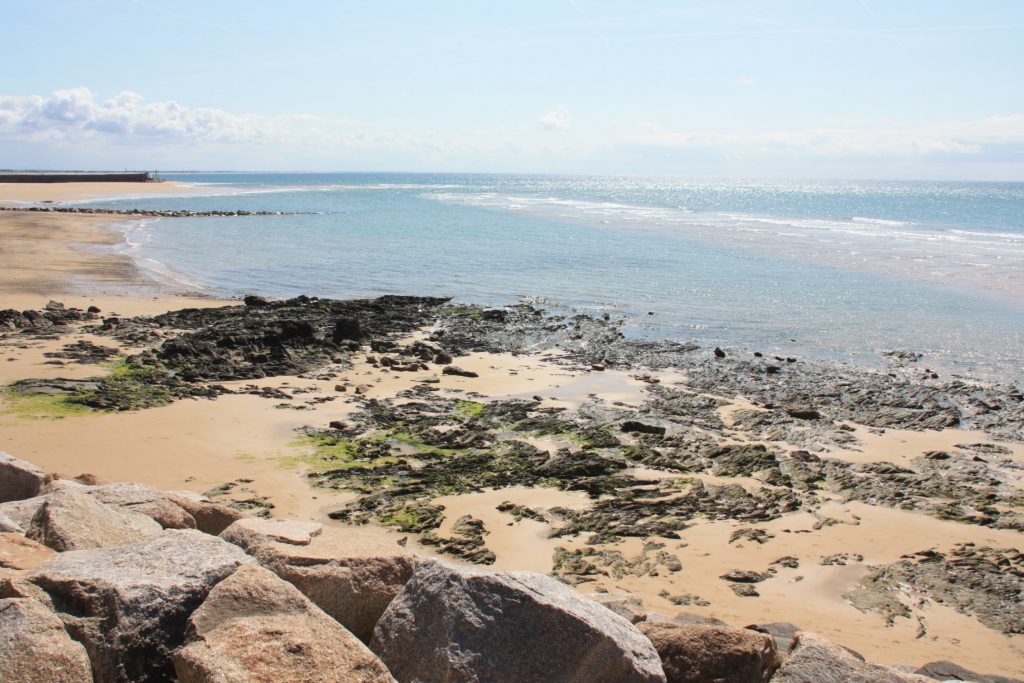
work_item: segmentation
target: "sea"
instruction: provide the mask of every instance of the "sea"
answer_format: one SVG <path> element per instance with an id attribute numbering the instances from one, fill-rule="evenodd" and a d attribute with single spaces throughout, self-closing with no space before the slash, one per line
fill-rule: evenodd
<path id="1" fill-rule="evenodd" d="M 84 205 L 125 209 L 285 211 L 291 215 L 235 217 L 151 218 L 119 224 L 126 237 L 122 248 L 156 277 L 174 286 L 214 295 L 373 297 L 388 294 L 446 296 L 460 302 L 496 306 L 527 302 L 557 311 L 607 315 L 622 320 L 627 337 L 677 340 L 744 353 L 755 351 L 884 368 L 892 361 L 888 351 L 921 353 L 918 365 L 948 375 L 1017 383 L 1024 381 L 1024 183 L 835 181 L 652 177 L 447 174 L 341 174 L 187 173 L 163 177 L 195 185 L 186 196 L 160 195 L 89 201 Z"/>

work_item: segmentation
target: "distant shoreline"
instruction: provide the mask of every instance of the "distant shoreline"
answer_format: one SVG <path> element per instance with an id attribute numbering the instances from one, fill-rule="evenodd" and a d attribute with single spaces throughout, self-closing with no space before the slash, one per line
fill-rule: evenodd
<path id="1" fill-rule="evenodd" d="M 171 194 L 180 194 L 188 191 L 193 186 L 188 183 L 177 181 L 147 182 L 90 182 L 86 181 L 68 182 L 5 182 L 0 174 L 0 205 L 11 205 L 16 206 L 37 203 L 90 200 L 110 197 L 115 198 Z"/>

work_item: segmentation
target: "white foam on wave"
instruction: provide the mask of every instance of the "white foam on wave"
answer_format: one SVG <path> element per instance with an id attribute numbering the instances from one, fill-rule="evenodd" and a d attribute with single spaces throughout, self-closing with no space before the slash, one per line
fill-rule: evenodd
<path id="1" fill-rule="evenodd" d="M 151 241 L 153 226 L 160 221 L 159 217 L 146 217 L 146 218 L 117 221 L 108 225 L 122 234 L 124 241 L 112 248 L 117 253 L 129 257 L 138 268 L 150 279 L 163 286 L 179 290 L 198 292 L 208 291 L 210 287 L 200 282 L 193 280 L 162 262 L 144 253 L 145 246 Z"/>
<path id="2" fill-rule="evenodd" d="M 911 225 L 911 222 L 888 219 L 871 218 L 854 216 L 850 221 L 857 223 L 863 223 L 877 225 L 897 227 Z"/>
<path id="3" fill-rule="evenodd" d="M 825 265 L 878 272 L 936 283 L 954 272 L 967 274 L 960 279 L 976 290 L 1001 292 L 1024 297 L 1024 234 L 950 229 L 897 220 L 856 216 L 848 219 L 818 218 L 794 218 L 729 211 L 695 212 L 687 208 L 647 206 L 609 201 L 571 199 L 563 197 L 516 196 L 489 192 L 432 192 L 420 196 L 438 201 L 510 211 L 527 211 L 560 219 L 583 220 L 594 226 L 664 230 L 690 238 L 747 248 L 799 260 L 811 259 Z M 1010 274 L 998 281 L 988 275 L 991 270 L 988 265 L 999 259 L 1001 272 Z"/>

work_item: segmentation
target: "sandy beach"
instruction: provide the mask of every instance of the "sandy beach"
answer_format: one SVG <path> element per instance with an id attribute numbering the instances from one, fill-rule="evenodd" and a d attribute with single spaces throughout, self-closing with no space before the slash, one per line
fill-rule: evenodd
<path id="1" fill-rule="evenodd" d="M 846 597 L 874 567 L 898 563 L 908 554 L 931 549 L 948 554 L 964 543 L 1003 549 L 1021 548 L 1021 530 L 966 523 L 922 512 L 845 498 L 839 492 L 818 490 L 822 503 L 813 511 L 793 509 L 754 522 L 698 516 L 674 538 L 625 538 L 593 544 L 587 533 L 554 537 L 558 509 L 588 511 L 607 496 L 543 486 L 513 486 L 434 497 L 445 513 L 434 535 L 450 539 L 457 520 L 467 514 L 482 522 L 493 568 L 555 572 L 558 552 L 620 553 L 618 565 L 583 555 L 597 570 L 574 577 L 581 592 L 631 593 L 641 598 L 649 611 L 672 615 L 684 611 L 736 625 L 787 621 L 820 633 L 882 664 L 917 665 L 945 658 L 978 671 L 1024 676 L 1024 635 L 1002 633 L 952 605 L 924 599 L 889 625 L 882 612 L 858 609 Z M 382 352 L 364 347 L 314 372 L 218 382 L 231 393 L 124 412 L 79 411 L 60 414 L 5 393 L 0 404 L 0 449 L 70 477 L 86 472 L 110 481 L 138 481 L 165 490 L 219 491 L 218 501 L 260 500 L 274 517 L 320 521 L 342 532 L 346 525 L 329 517 L 360 495 L 342 487 L 313 487 L 306 473 L 316 469 L 314 449 L 302 430 L 340 423 L 355 435 L 369 400 L 399 411 L 414 403 L 453 400 L 466 412 L 495 403 L 529 401 L 545 416 L 594 415 L 643 407 L 657 387 L 690 391 L 682 369 L 632 370 L 568 362 L 559 352 L 520 354 L 473 351 L 453 359 L 463 374 L 444 374 L 439 366 L 405 372 L 378 363 Z M 0 215 L 0 309 L 41 310 L 52 300 L 77 309 L 99 308 L 99 317 L 128 318 L 186 308 L 212 308 L 235 303 L 181 293 L 149 280 L 130 258 L 113 250 L 122 238 L 111 217 L 12 212 Z M 693 390 L 689 395 L 719 404 L 708 412 L 726 443 L 804 452 L 857 466 L 887 463 L 909 469 L 927 453 L 943 452 L 968 462 L 986 450 L 961 447 L 982 444 L 1004 455 L 985 463 L 1006 487 L 1024 488 L 1024 445 L 979 430 L 877 428 L 840 420 L 850 441 L 808 449 L 793 430 L 770 437 L 754 428 L 751 415 L 764 408 L 742 395 Z M 132 343 L 76 323 L 51 335 L 23 335 L 11 330 L 0 338 L 0 383 L 29 379 L 82 379 L 110 375 L 112 363 L 82 363 L 56 357 L 68 344 L 83 342 L 134 355 L 173 335 L 174 329 L 155 329 L 147 341 Z M 55 202 L 119 194 L 130 196 L 183 191 L 177 183 L 73 185 L 0 185 L 0 202 Z M 651 466 L 622 470 L 660 493 L 735 484 L 752 493 L 776 494 L 783 487 L 760 476 L 673 471 Z M 579 448 L 579 438 L 537 431 L 526 440 L 531 447 L 552 452 Z M 742 595 L 720 577 L 735 569 L 769 574 L 755 583 L 757 596 Z M 373 519 L 368 528 L 387 538 L 413 538 L 408 547 L 426 555 L 438 554 L 438 546 L 415 543 L 423 534 L 386 528 Z M 428 328 L 402 337 L 398 348 L 437 340 Z M 616 434 L 624 447 L 651 446 L 643 434 Z M 498 508 L 508 502 L 537 513 L 518 518 Z M 693 435 L 670 426 L 668 437 Z M 695 423 L 702 440 L 714 431 Z M 735 535 L 755 528 L 759 535 Z"/>
<path id="2" fill-rule="evenodd" d="M 13 205 L 41 203 L 69 202 L 109 197 L 130 198 L 156 196 L 168 194 L 187 194 L 195 189 L 190 184 L 172 181 L 138 183 L 120 182 L 78 182 L 56 183 L 0 183 L 0 205 Z"/>

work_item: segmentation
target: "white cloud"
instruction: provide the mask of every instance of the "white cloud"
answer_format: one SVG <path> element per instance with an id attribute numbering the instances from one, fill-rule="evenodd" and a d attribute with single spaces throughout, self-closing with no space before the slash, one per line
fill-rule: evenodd
<path id="1" fill-rule="evenodd" d="M 0 96 L 0 155 L 10 167 L 151 167 L 315 170 L 372 169 L 591 172 L 693 172 L 781 174 L 794 172 L 832 176 L 851 168 L 864 177 L 890 177 L 894 174 L 957 177 L 968 171 L 974 177 L 1019 178 L 1024 170 L 1019 161 L 1024 150 L 1024 114 L 999 115 L 977 120 L 917 125 L 847 117 L 808 129 L 738 131 L 725 129 L 683 130 L 648 120 L 620 120 L 596 136 L 545 133 L 574 128 L 567 106 L 559 103 L 535 122 L 498 122 L 466 128 L 387 130 L 372 124 L 308 114 L 270 116 L 235 113 L 215 108 L 185 106 L 173 101 L 147 102 L 141 95 L 126 91 L 106 100 L 81 86 L 44 95 Z"/>
<path id="2" fill-rule="evenodd" d="M 542 116 L 539 120 L 540 124 L 545 128 L 551 130 L 562 130 L 567 129 L 571 126 L 571 121 L 567 107 L 565 105 L 559 104 L 554 107 L 551 111 Z"/>
<path id="3" fill-rule="evenodd" d="M 169 141 L 218 142 L 258 142 L 266 140 L 281 127 L 283 120 L 253 115 L 240 115 L 213 108 L 188 108 L 173 101 L 145 103 L 142 96 L 132 92 L 124 92 L 102 102 L 88 88 L 78 87 L 54 92 L 47 97 L 35 96 L 0 96 L 0 133 L 28 139 L 61 140 L 74 141 L 106 136 L 122 139 L 160 139 Z"/>
<path id="4" fill-rule="evenodd" d="M 739 77 L 733 82 L 737 85 L 747 87 L 752 87 L 757 85 L 757 83 L 754 79 L 747 77 Z"/>

